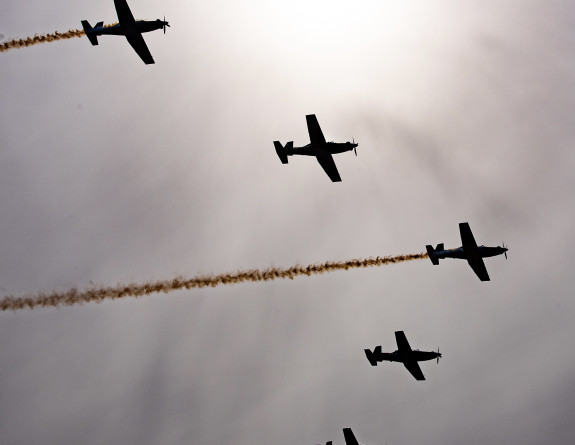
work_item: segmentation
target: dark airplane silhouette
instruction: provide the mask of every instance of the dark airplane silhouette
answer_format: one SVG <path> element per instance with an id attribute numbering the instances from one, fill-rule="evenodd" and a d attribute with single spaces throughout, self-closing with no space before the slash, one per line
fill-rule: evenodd
<path id="1" fill-rule="evenodd" d="M 102 22 L 98 22 L 94 28 L 85 20 L 81 20 L 84 30 L 92 45 L 98 45 L 97 37 L 104 34 L 113 35 L 124 35 L 130 44 L 146 65 L 155 63 L 149 50 L 141 34 L 163 28 L 166 33 L 166 27 L 170 26 L 168 22 L 158 19 L 154 21 L 139 20 L 135 20 L 130 10 L 126 0 L 114 0 L 114 2 L 117 13 L 119 23 L 111 26 L 104 26 Z"/>
<path id="2" fill-rule="evenodd" d="M 430 245 L 425 245 L 430 259 L 434 265 L 439 265 L 439 259 L 451 258 L 466 259 L 473 270 L 481 281 L 490 281 L 490 279 L 484 263 L 483 258 L 504 254 L 506 258 L 508 249 L 504 245 L 495 247 L 477 246 L 469 225 L 467 222 L 459 224 L 462 243 L 462 247 L 455 249 L 449 249 L 445 250 L 443 243 L 438 244 L 435 249 Z"/>
<path id="3" fill-rule="evenodd" d="M 382 353 L 382 346 L 377 346 L 373 351 L 365 349 L 366 356 L 372 366 L 377 366 L 377 363 L 382 361 L 401 362 L 414 377 L 417 380 L 426 380 L 418 364 L 419 361 L 425 361 L 437 358 L 437 363 L 442 355 L 438 352 L 429 352 L 416 350 L 412 350 L 403 331 L 396 331 L 395 334 L 398 350 L 392 353 Z"/>
<path id="4" fill-rule="evenodd" d="M 354 150 L 357 157 L 356 147 L 359 146 L 354 141 L 344 143 L 326 142 L 325 138 L 320 127 L 316 116 L 312 114 L 306 116 L 307 125 L 311 143 L 303 147 L 293 147 L 293 141 L 286 143 L 285 147 L 278 141 L 274 141 L 274 145 L 278 156 L 283 164 L 288 164 L 288 156 L 296 155 L 315 156 L 324 170 L 333 182 L 342 182 L 332 156 L 334 154 Z"/>
<path id="5" fill-rule="evenodd" d="M 351 429 L 352 428 L 344 428 L 343 430 L 344 436 L 346 443 L 346 445 L 360 445 L 356 438 L 355 437 Z M 326 441 L 326 445 L 332 445 L 332 441 L 328 441 L 327 443 Z"/>

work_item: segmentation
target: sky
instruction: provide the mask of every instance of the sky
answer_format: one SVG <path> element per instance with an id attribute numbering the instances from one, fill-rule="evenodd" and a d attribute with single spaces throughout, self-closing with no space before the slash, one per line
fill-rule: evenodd
<path id="1" fill-rule="evenodd" d="M 157 64 L 146 67 L 122 36 L 102 36 L 95 48 L 83 37 L 0 53 L 0 297 L 237 271 L 249 269 L 422 252 L 427 244 L 460 247 L 458 223 L 468 221 L 479 244 L 509 246 L 508 256 L 485 259 L 491 282 L 480 282 L 464 261 L 446 259 L 434 267 L 428 259 L 377 268 L 335 272 L 319 276 L 183 291 L 74 306 L 0 313 L 0 431 L 5 444 L 161 444 L 345 443 L 340 429 L 350 426 L 363 444 L 570 444 L 575 438 L 575 381 L 573 271 L 575 266 L 574 199 L 575 13 L 570 2 L 522 0 L 334 1 L 158 2 L 130 1 L 135 18 L 168 20 L 172 27 L 143 36 Z M 7 2 L 0 4 L 0 32 L 4 40 L 80 28 L 80 20 L 116 22 L 113 2 Z M 282 166 L 271 142 L 308 144 L 305 114 L 316 114 L 327 140 L 359 142 L 357 158 L 350 152 L 334 156 L 343 182 L 333 184 L 313 159 L 295 156 Z M 420 363 L 427 380 L 419 383 L 397 362 L 370 367 L 363 348 L 394 352 L 396 330 L 404 330 L 413 348 L 442 351 L 443 359 Z"/>

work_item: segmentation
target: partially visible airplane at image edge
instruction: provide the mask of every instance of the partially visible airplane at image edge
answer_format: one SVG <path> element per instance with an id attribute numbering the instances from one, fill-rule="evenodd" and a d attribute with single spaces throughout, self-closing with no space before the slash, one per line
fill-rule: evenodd
<path id="1" fill-rule="evenodd" d="M 506 259 L 508 249 L 504 245 L 495 247 L 477 246 L 475 240 L 468 223 L 464 222 L 459 224 L 462 246 L 456 249 L 444 249 L 444 243 L 438 244 L 435 249 L 430 245 L 426 245 L 426 249 L 429 257 L 434 265 L 439 265 L 439 259 L 451 258 L 465 259 L 481 281 L 491 281 L 484 263 L 483 258 L 504 254 Z"/>
<path id="2" fill-rule="evenodd" d="M 437 359 L 437 364 L 442 354 L 438 351 L 426 351 L 412 350 L 403 331 L 396 331 L 395 336 L 398 349 L 392 353 L 384 353 L 381 346 L 376 346 L 372 352 L 369 348 L 364 350 L 368 360 L 372 366 L 377 366 L 378 362 L 386 361 L 403 363 L 406 369 L 419 381 L 426 380 L 418 364 L 419 361 L 424 361 Z"/>
<path id="3" fill-rule="evenodd" d="M 313 113 L 312 115 L 306 115 L 306 119 L 310 138 L 310 144 L 302 147 L 293 147 L 293 141 L 287 142 L 284 147 L 279 141 L 274 141 L 274 145 L 278 156 L 283 164 L 288 164 L 288 156 L 298 155 L 311 156 L 315 156 L 321 166 L 333 182 L 341 182 L 340 176 L 332 156 L 334 154 L 354 150 L 357 157 L 357 152 L 356 148 L 358 145 L 355 141 L 343 143 L 329 142 L 327 143 L 316 117 Z"/>
<path id="4" fill-rule="evenodd" d="M 347 445 L 360 445 L 351 429 L 352 428 L 344 428 L 343 431 L 346 444 Z M 327 443 L 326 441 L 326 445 L 332 445 L 332 441 L 328 441 Z"/>
<path id="5" fill-rule="evenodd" d="M 98 45 L 97 37 L 104 34 L 111 35 L 121 35 L 125 36 L 129 43 L 144 62 L 146 64 L 155 64 L 153 58 L 143 38 L 142 33 L 157 30 L 163 28 L 165 35 L 166 27 L 170 26 L 167 21 L 158 19 L 154 21 L 140 20 L 135 20 L 128 5 L 126 0 L 114 0 L 119 23 L 111 26 L 104 26 L 103 22 L 98 22 L 93 28 L 87 20 L 82 20 L 82 24 L 87 37 L 93 45 Z"/>

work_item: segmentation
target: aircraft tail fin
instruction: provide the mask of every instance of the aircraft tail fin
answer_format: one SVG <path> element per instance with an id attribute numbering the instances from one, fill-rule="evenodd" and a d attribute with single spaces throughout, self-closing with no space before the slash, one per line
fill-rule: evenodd
<path id="1" fill-rule="evenodd" d="M 344 436 L 346 443 L 346 445 L 359 445 L 359 444 L 354 434 L 351 429 L 352 428 L 344 428 L 343 430 Z"/>
<path id="2" fill-rule="evenodd" d="M 290 143 L 286 144 L 286 147 L 283 147 L 281 143 L 278 141 L 274 141 L 274 144 L 276 152 L 282 163 L 282 164 L 286 164 L 288 163 L 288 159 L 286 151 Z M 292 141 L 292 145 L 293 147 L 293 143 Z"/>
<path id="3" fill-rule="evenodd" d="M 440 245 L 439 243 L 434 251 L 433 247 L 430 245 L 426 245 L 426 249 L 429 257 L 431 261 L 434 265 L 438 265 L 439 263 L 439 259 L 435 254 L 436 251 L 439 251 L 444 250 L 444 245 L 442 242 Z"/>
<path id="4" fill-rule="evenodd" d="M 90 41 L 93 46 L 98 45 L 97 35 L 94 31 L 94 30 L 87 20 L 82 20 L 82 24 L 86 35 Z M 98 28 L 98 25 L 102 26 L 104 22 L 100 22 L 97 26 Z"/>
<path id="5" fill-rule="evenodd" d="M 381 346 L 377 346 L 372 352 L 370 349 L 364 349 L 366 356 L 368 360 L 372 366 L 377 366 L 377 364 L 379 360 L 378 359 L 382 352 L 382 348 Z"/>

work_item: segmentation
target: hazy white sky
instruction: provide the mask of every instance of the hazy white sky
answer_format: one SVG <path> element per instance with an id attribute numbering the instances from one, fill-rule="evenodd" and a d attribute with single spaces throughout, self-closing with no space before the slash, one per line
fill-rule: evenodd
<path id="1" fill-rule="evenodd" d="M 330 440 L 343 445 L 342 427 L 350 426 L 363 444 L 572 443 L 575 437 L 575 368 L 572 282 L 575 263 L 574 200 L 575 12 L 568 1 L 338 1 L 156 2 L 131 0 L 136 18 L 167 18 L 172 28 L 144 36 L 157 64 L 146 67 L 122 37 L 103 36 L 94 48 L 85 37 L 0 53 L 0 296 L 142 281 L 252 268 L 424 251 L 426 243 L 459 247 L 458 222 L 469 221 L 479 244 L 509 244 L 509 262 L 502 257 L 485 260 L 492 282 L 480 283 L 464 261 L 446 260 L 436 267 L 426 260 L 375 269 L 334 273 L 317 277 L 189 291 L 84 306 L 0 313 L 0 434 L 7 444 L 167 444 L 318 444 Z M 113 2 L 8 2 L 0 4 L 0 33 L 7 39 L 81 27 L 80 20 L 116 22 Z M 282 166 L 271 141 L 308 143 L 305 114 L 315 113 L 328 140 L 359 142 L 358 157 L 348 152 L 335 157 L 343 182 L 332 184 L 314 159 L 294 158 Z M 394 330 L 404 330 L 413 347 L 443 352 L 442 361 L 421 363 L 427 382 L 416 382 L 399 363 L 370 367 L 362 350 L 381 344 L 384 350 L 395 350 Z"/>

